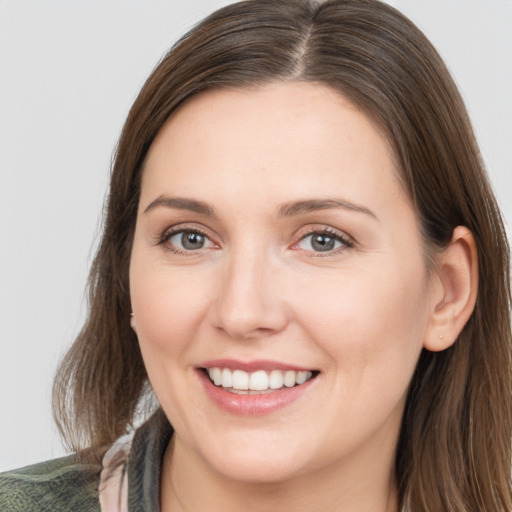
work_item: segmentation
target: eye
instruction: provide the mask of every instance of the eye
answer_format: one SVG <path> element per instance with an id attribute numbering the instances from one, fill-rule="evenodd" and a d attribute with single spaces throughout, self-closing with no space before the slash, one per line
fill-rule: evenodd
<path id="1" fill-rule="evenodd" d="M 167 232 L 162 242 L 168 244 L 171 248 L 177 252 L 187 252 L 196 251 L 213 247 L 214 245 L 212 241 L 204 234 L 196 230 L 182 229 L 183 230 Z"/>
<path id="2" fill-rule="evenodd" d="M 327 253 L 328 252 L 332 252 L 343 247 L 343 246 L 350 247 L 351 245 L 348 241 L 341 236 L 341 235 L 325 231 L 319 232 L 312 232 L 301 238 L 297 245 L 300 249 L 308 251 Z"/>

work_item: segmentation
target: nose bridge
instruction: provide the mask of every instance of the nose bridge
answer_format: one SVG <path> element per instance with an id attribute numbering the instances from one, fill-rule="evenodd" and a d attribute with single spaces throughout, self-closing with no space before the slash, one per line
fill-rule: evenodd
<path id="1" fill-rule="evenodd" d="M 244 338 L 268 336 L 283 329 L 287 322 L 285 307 L 276 282 L 277 276 L 277 266 L 269 253 L 265 248 L 253 245 L 233 249 L 226 258 L 217 296 L 216 311 L 216 325 L 234 338 Z"/>

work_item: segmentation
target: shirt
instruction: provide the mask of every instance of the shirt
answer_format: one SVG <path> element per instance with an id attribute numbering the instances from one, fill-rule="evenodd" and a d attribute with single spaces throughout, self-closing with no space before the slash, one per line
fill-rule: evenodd
<path id="1" fill-rule="evenodd" d="M 163 458 L 173 430 L 160 408 L 153 416 L 130 436 L 124 436 L 109 448 L 101 464 L 89 464 L 78 461 L 75 455 L 68 456 L 0 474 L 0 511 L 6 512 L 157 512 L 160 508 L 160 478 Z"/>

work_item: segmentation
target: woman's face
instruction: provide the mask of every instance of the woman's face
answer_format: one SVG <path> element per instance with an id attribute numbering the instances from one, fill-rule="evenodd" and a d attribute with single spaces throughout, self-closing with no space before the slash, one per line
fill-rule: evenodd
<path id="1" fill-rule="evenodd" d="M 146 160 L 130 269 L 131 300 L 135 317 L 134 324 L 152 388 L 176 431 L 174 450 L 226 477 L 247 481 L 280 481 L 314 471 L 349 468 L 353 475 L 384 466 L 390 472 L 407 389 L 428 329 L 433 293 L 426 267 L 416 215 L 399 182 L 388 144 L 376 126 L 340 94 L 324 86 L 304 83 L 287 83 L 249 89 L 210 91 L 192 99 L 175 113 L 154 140 Z"/>

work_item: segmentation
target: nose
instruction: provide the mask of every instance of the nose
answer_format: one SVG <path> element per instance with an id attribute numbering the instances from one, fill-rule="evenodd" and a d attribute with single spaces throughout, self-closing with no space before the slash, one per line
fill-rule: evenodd
<path id="1" fill-rule="evenodd" d="M 277 265 L 271 263 L 266 255 L 255 253 L 249 254 L 245 251 L 237 255 L 233 254 L 225 263 L 220 281 L 215 303 L 213 307 L 213 320 L 216 327 L 229 335 L 232 339 L 251 339 L 268 337 L 284 330 L 288 322 L 288 314 L 282 290 L 279 286 L 280 279 Z"/>

